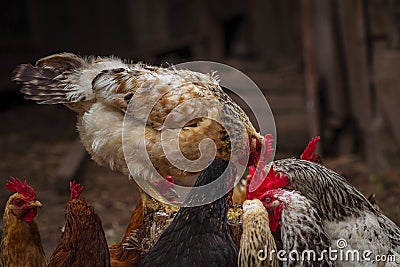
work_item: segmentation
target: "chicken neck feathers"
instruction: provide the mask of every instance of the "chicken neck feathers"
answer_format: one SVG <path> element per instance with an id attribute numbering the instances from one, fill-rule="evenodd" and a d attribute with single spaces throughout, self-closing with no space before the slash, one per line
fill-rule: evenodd
<path id="1" fill-rule="evenodd" d="M 241 238 L 238 259 L 238 266 L 245 267 L 249 267 L 268 266 L 272 267 L 279 266 L 278 261 L 276 256 L 271 258 L 272 252 L 273 251 L 277 252 L 276 244 L 269 227 L 269 220 L 267 211 L 258 199 L 246 200 L 243 204 L 243 213 L 242 218 L 243 232 Z M 262 253 L 258 253 L 262 250 Z M 261 258 L 265 257 L 265 259 Z"/>
<path id="2" fill-rule="evenodd" d="M 333 264 L 328 257 L 328 254 L 323 254 L 322 250 L 328 251 L 331 241 L 323 226 L 322 220 L 308 199 L 294 191 L 287 191 L 285 190 L 283 195 L 278 196 L 278 200 L 282 201 L 284 204 L 281 217 L 281 225 L 280 229 L 283 248 L 287 253 L 286 256 L 292 251 L 297 252 L 301 257 L 303 252 L 310 251 L 315 252 L 316 256 L 314 260 L 312 254 L 310 259 L 304 258 L 299 260 L 289 261 L 284 263 L 285 266 L 333 266 Z"/>

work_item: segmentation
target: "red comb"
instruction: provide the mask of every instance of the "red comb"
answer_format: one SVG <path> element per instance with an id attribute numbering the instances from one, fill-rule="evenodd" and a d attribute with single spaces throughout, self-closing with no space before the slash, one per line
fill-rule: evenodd
<path id="1" fill-rule="evenodd" d="M 315 136 L 317 137 L 312 138 L 303 152 L 300 157 L 300 159 L 305 160 L 311 161 L 312 162 L 321 163 L 320 156 L 316 153 L 314 153 L 317 145 L 320 140 L 320 136 Z"/>
<path id="2" fill-rule="evenodd" d="M 247 186 L 246 195 L 246 199 L 261 199 L 263 195 L 266 191 L 274 189 L 281 188 L 287 185 L 289 181 L 288 177 L 280 172 L 275 172 L 272 166 L 271 166 L 267 174 L 265 170 L 263 165 L 261 169 L 260 163 L 257 169 L 249 166 L 250 175 Z M 262 163 L 264 162 L 259 162 Z"/>
<path id="3" fill-rule="evenodd" d="M 27 184 L 26 179 L 22 185 L 22 182 L 17 178 L 15 178 L 11 176 L 9 177 L 13 180 L 7 182 L 6 187 L 12 192 L 18 192 L 18 193 L 23 195 L 26 199 L 32 201 L 33 199 L 34 201 L 36 197 L 35 192 L 32 187 Z"/>
<path id="4" fill-rule="evenodd" d="M 81 193 L 84 189 L 84 187 L 79 184 L 78 184 L 74 181 L 70 181 L 70 195 L 71 199 L 74 199 L 80 196 Z"/>

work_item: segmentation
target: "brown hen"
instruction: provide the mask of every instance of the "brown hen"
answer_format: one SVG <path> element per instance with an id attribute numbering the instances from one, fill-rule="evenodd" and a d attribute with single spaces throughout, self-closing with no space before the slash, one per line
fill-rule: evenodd
<path id="1" fill-rule="evenodd" d="M 102 226 L 101 220 L 95 212 L 93 207 L 88 205 L 87 203 L 80 195 L 84 188 L 74 182 L 70 182 L 71 200 L 67 203 L 65 215 L 66 219 L 65 229 L 63 237 L 50 258 L 48 267 L 79 267 L 83 266 L 88 267 L 106 267 L 110 266 L 110 261 L 109 252 L 104 232 Z"/>
<path id="2" fill-rule="evenodd" d="M 36 198 L 35 191 L 26 182 L 22 183 L 18 178 L 11 178 L 12 180 L 5 185 L 14 194 L 10 196 L 6 204 L 3 219 L 3 231 L 0 249 L 0 266 L 9 267 L 41 267 L 46 266 L 46 259 L 41 240 L 38 225 L 33 221 L 37 213 L 37 208 L 43 206 Z"/>

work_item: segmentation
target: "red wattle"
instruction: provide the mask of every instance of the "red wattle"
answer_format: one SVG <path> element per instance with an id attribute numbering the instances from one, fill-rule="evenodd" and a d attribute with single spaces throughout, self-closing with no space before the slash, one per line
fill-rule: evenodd
<path id="1" fill-rule="evenodd" d="M 37 214 L 37 208 L 30 208 L 32 209 L 28 209 L 26 213 L 22 216 L 22 219 L 27 222 L 32 222 Z"/>
<path id="2" fill-rule="evenodd" d="M 270 213 L 268 214 L 269 220 L 269 225 L 270 229 L 272 232 L 276 232 L 278 228 L 279 224 L 279 222 L 274 216 L 274 214 Z"/>

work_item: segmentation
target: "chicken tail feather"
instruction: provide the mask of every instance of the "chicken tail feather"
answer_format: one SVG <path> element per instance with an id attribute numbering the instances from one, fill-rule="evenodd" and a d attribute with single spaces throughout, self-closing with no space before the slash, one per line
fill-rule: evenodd
<path id="1" fill-rule="evenodd" d="M 80 113 L 85 107 L 84 103 L 91 100 L 92 93 L 90 80 L 87 85 L 81 82 L 81 71 L 88 63 L 82 58 L 70 53 L 61 53 L 42 58 L 36 62 L 35 66 L 28 64 L 20 64 L 13 72 L 11 80 L 21 85 L 21 91 L 26 99 L 35 101 L 39 104 L 65 104 L 73 110 Z M 77 104 L 78 101 L 82 103 Z"/>
<path id="2" fill-rule="evenodd" d="M 34 100 L 41 104 L 52 104 L 63 103 L 67 102 L 66 98 L 66 94 L 65 90 L 57 89 L 59 81 L 56 80 L 57 73 L 50 69 L 44 69 L 33 66 L 29 64 L 21 64 L 14 70 L 12 78 L 13 81 L 22 85 L 21 90 L 20 90 L 24 95 L 25 99 Z"/>

